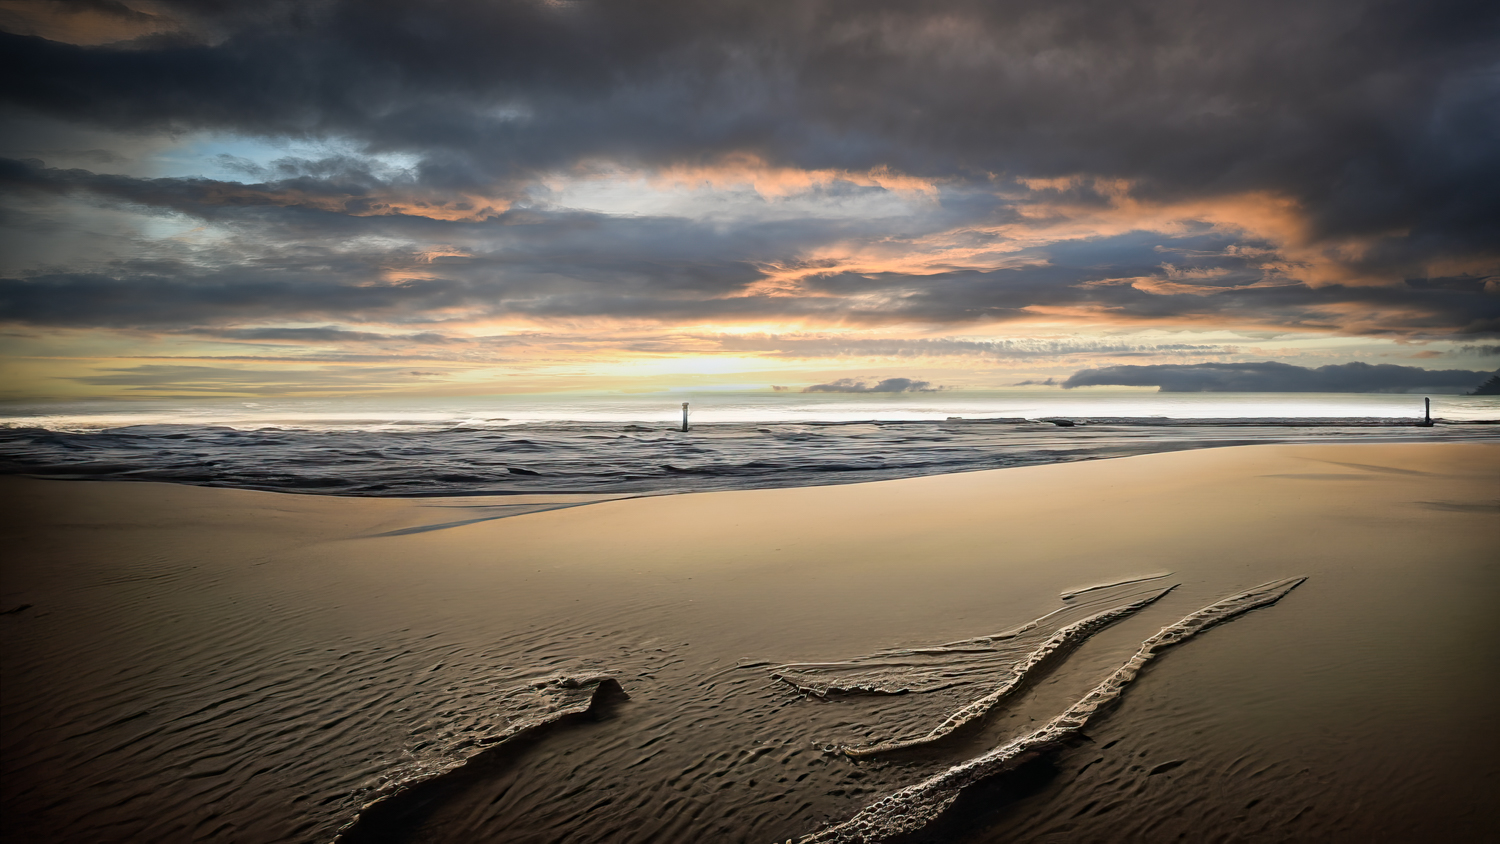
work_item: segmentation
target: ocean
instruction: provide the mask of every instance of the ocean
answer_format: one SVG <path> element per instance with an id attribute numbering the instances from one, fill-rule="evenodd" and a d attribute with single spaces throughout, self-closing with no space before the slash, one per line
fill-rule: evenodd
<path id="1" fill-rule="evenodd" d="M 702 391 L 635 394 L 565 394 L 412 399 L 141 400 L 12 405 L 0 408 L 0 472 L 66 478 L 159 481 L 288 492 L 368 496 L 407 496 L 553 493 L 642 494 L 839 484 L 1230 445 L 1329 441 L 1390 442 L 1500 439 L 1500 398 L 1433 396 L 1431 428 L 1416 425 L 1424 413 L 1422 396 L 1383 394 L 1240 394 L 1018 390 L 1014 391 L 863 394 Z M 689 404 L 689 431 L 681 431 L 682 403 Z"/>

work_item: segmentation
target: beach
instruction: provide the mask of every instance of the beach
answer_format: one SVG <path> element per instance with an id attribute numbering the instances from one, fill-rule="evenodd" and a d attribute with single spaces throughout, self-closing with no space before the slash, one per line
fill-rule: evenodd
<path id="1" fill-rule="evenodd" d="M 1165 651 L 1075 737 L 977 785 L 910 841 L 1310 840 L 1341 841 L 1485 840 L 1500 793 L 1500 732 L 1492 716 L 1500 657 L 1500 445 L 1485 443 L 1323 443 L 1213 448 L 842 485 L 647 496 L 551 494 L 423 498 L 354 498 L 140 483 L 0 478 L 4 518 L 4 826 L 21 841 L 785 841 L 815 834 L 891 794 L 1040 727 L 1090 691 L 1159 630 L 1208 605 L 1270 581 L 1307 578 L 1286 595 Z M 1077 642 L 982 719 L 938 744 L 886 757 L 854 758 L 840 750 L 923 733 L 1000 683 L 1007 667 L 1063 625 L 1174 585 L 1173 590 Z M 785 678 L 849 676 L 888 686 L 869 693 L 810 692 Z M 585 706 L 603 677 L 619 684 Z"/>

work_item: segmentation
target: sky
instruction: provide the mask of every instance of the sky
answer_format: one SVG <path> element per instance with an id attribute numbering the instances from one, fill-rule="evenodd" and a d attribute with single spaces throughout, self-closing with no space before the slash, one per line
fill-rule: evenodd
<path id="1" fill-rule="evenodd" d="M 957 390 L 1139 388 L 1397 390 L 1476 385 L 1500 365 L 1500 6 L 1491 2 L 1076 0 L 893 3 L 880 0 L 523 0 L 264 0 L 0 0 L 0 401 L 111 397 L 455 395 L 680 389 L 937 388 Z"/>

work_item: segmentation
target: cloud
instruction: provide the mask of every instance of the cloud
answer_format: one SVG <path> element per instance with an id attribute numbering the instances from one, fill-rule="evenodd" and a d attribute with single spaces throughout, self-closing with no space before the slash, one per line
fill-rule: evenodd
<path id="1" fill-rule="evenodd" d="M 954 338 L 842 337 L 810 333 L 797 335 L 727 335 L 714 338 L 717 346 L 727 351 L 743 351 L 760 353 L 770 357 L 791 358 L 865 357 L 936 358 L 941 357 L 1011 359 L 1051 358 L 1082 355 L 1139 356 L 1218 355 L 1238 353 L 1238 347 L 1214 344 L 1170 343 L 1144 343 L 1082 337 L 1054 339 L 1028 338 L 977 340 Z"/>
<path id="2" fill-rule="evenodd" d="M 904 378 L 890 378 L 882 380 L 873 386 L 848 378 L 842 378 L 829 383 L 808 386 L 801 391 L 805 393 L 827 392 L 840 393 L 882 393 L 931 392 L 941 390 L 941 387 L 933 387 L 929 382 Z"/>
<path id="3" fill-rule="evenodd" d="M 172 210 L 210 219 L 232 215 L 235 211 L 282 208 L 330 212 L 354 217 L 399 215 L 447 220 L 484 220 L 503 215 L 512 201 L 502 196 L 480 196 L 477 188 L 465 192 L 428 187 L 406 173 L 378 173 L 368 162 L 345 155 L 320 161 L 282 160 L 276 168 L 285 178 L 267 182 L 245 183 L 203 178 L 144 178 L 96 173 L 86 170 L 48 168 L 38 159 L 0 159 L 0 185 L 9 190 L 54 193 L 87 193 L 100 198 Z M 234 161 L 230 169 L 250 170 L 259 175 L 265 168 L 251 168 Z"/>
<path id="4" fill-rule="evenodd" d="M 943 0 L 915 5 L 818 0 L 752 2 L 467 0 L 231 3 L 4 0 L 0 23 L 0 324 L 25 330 L 96 330 L 117 343 L 277 343 L 293 358 L 334 343 L 388 354 L 403 344 L 460 358 L 478 327 L 548 333 L 554 355 L 669 354 L 693 345 L 779 361 L 896 357 L 890 368 L 918 374 L 919 358 L 969 366 L 1094 354 L 1154 361 L 1245 355 L 1229 331 L 1483 344 L 1500 335 L 1500 120 L 1494 41 L 1500 7 L 1475 0 L 1197 3 L 1190 0 Z M 1178 343 L 1143 342 L 1126 335 L 1140 329 L 1212 333 Z"/>
<path id="5" fill-rule="evenodd" d="M 107 284 L 182 285 L 181 296 L 192 299 L 201 287 L 239 285 L 248 277 L 284 279 L 313 276 L 321 287 L 343 285 L 350 301 L 373 298 L 388 281 L 407 281 L 461 291 L 474 313 L 509 314 L 545 321 L 597 317 L 666 322 L 787 320 L 862 325 L 987 323 L 1064 319 L 1121 324 L 1214 324 L 1419 337 L 1500 335 L 1500 283 L 1487 276 L 1457 275 L 1415 278 L 1397 286 L 1301 282 L 1287 274 L 1284 257 L 1262 240 L 1200 224 L 1179 231 L 1130 231 L 1107 235 L 1034 233 L 1040 240 L 1003 254 L 981 252 L 961 258 L 978 266 L 952 266 L 961 256 L 914 264 L 925 239 L 971 239 L 977 234 L 955 219 L 764 220 L 726 227 L 708 219 L 606 214 L 526 206 L 498 212 L 490 205 L 424 199 L 438 188 L 340 158 L 283 161 L 273 167 L 288 178 L 250 184 L 203 179 L 142 178 L 49 168 L 33 161 L 0 160 L 0 181 L 16 203 L 28 196 L 86 198 L 196 217 L 216 227 L 198 249 L 170 240 L 151 245 L 165 254 L 142 275 L 142 242 L 126 240 L 118 269 L 91 268 L 92 292 L 66 285 L 35 285 L 35 277 L 0 281 L 32 308 L 12 312 L 19 322 L 70 311 L 73 324 L 86 324 L 90 296 L 110 297 Z M 417 296 L 383 310 L 410 319 L 451 318 L 446 305 Z M 342 318 L 337 304 L 311 311 L 294 295 L 280 317 Z M 1019 346 L 973 344 L 970 354 L 1024 355 Z M 896 256 L 869 255 L 874 243 L 903 245 Z M 106 325 L 123 325 L 112 301 L 105 301 Z M 897 234 L 915 224 L 930 229 L 921 239 Z M 222 296 L 223 319 L 233 318 L 235 296 Z M 48 293 L 68 299 L 55 309 L 40 306 Z M 788 339 L 787 357 L 809 343 Z M 920 354 L 919 340 L 895 354 Z"/>
<path id="6" fill-rule="evenodd" d="M 414 280 L 382 285 L 356 285 L 330 280 L 312 272 L 292 273 L 247 269 L 204 275 L 196 269 L 168 265 L 115 274 L 63 274 L 21 279 L 0 279 L 0 321 L 53 326 L 143 328 L 176 328 L 218 321 L 338 315 L 349 320 L 396 319 L 413 309 L 435 311 L 472 303 L 475 297 L 462 284 L 441 280 Z"/>
<path id="7" fill-rule="evenodd" d="M 31 35 L 73 44 L 104 44 L 177 29 L 178 22 L 170 18 L 141 11 L 116 0 L 67 0 L 63 2 L 32 2 L 12 0 L 0 6 L 0 28 L 13 33 Z"/>
<path id="8" fill-rule="evenodd" d="M 1064 389 L 1092 386 L 1157 386 L 1161 392 L 1402 392 L 1425 389 L 1472 388 L 1492 373 L 1461 370 L 1428 370 L 1417 367 L 1357 362 L 1311 368 L 1267 361 L 1255 363 L 1208 363 L 1194 364 L 1126 365 L 1080 370 L 1061 384 Z"/>
<path id="9" fill-rule="evenodd" d="M 350 369 L 334 367 L 288 370 L 248 369 L 176 364 L 147 364 L 130 367 L 106 368 L 95 374 L 67 379 L 84 385 L 118 387 L 130 392 L 162 394 L 233 394 L 278 395 L 305 393 L 357 393 L 392 382 L 399 383 L 438 374 L 389 368 L 371 368 Z"/>
<path id="10" fill-rule="evenodd" d="M 461 339 L 430 332 L 407 334 L 391 334 L 348 330 L 333 326 L 309 327 L 268 327 L 220 329 L 201 328 L 185 329 L 180 333 L 199 335 L 232 341 L 262 342 L 318 343 L 398 342 L 404 344 L 429 345 L 446 345 L 465 342 Z"/>
<path id="11" fill-rule="evenodd" d="M 1480 254 L 1492 258 L 1500 150 L 1474 139 L 1494 136 L 1496 83 L 1490 34 L 1500 19 L 1492 4 L 1454 0 L 1415 4 L 1292 2 L 1198 4 L 1180 0 L 991 3 L 962 0 L 908 6 L 817 0 L 770 0 L 757 4 L 453 2 L 423 4 L 418 26 L 408 3 L 329 0 L 308 13 L 298 4 L 269 4 L 253 13 L 233 5 L 162 1 L 152 5 L 191 34 L 88 47 L 14 33 L 3 36 L 4 98 L 12 107 L 136 133 L 202 131 L 261 137 L 345 138 L 359 149 L 416 155 L 419 180 L 461 193 L 605 161 L 675 172 L 751 156 L 783 171 L 891 172 L 896 177 L 986 182 L 992 174 L 1013 174 L 1073 205 L 1108 204 L 1111 184 L 1149 201 L 1263 192 L 1296 206 L 1308 242 L 1372 238 L 1364 260 L 1403 266 Z"/>
<path id="12" fill-rule="evenodd" d="M 592 318 L 665 324 L 787 322 L 858 327 L 1079 321 L 1098 326 L 1232 327 L 1419 338 L 1500 336 L 1500 295 L 1451 289 L 1288 285 L 1217 290 L 1204 294 L 1162 293 L 1139 289 L 1126 279 L 1104 283 L 1105 270 L 1049 266 L 911 276 L 887 274 L 863 278 L 864 286 L 825 285 L 819 296 L 748 292 L 764 275 L 753 262 L 729 256 L 696 255 L 701 246 L 668 246 L 653 260 L 641 242 L 599 231 L 592 245 L 570 234 L 535 244 L 433 261 L 416 248 L 394 248 L 385 242 L 319 243 L 275 250 L 260 242 L 221 246 L 229 254 L 217 268 L 201 255 L 119 262 L 87 272 L 62 272 L 0 278 L 0 321 L 22 325 L 172 329 L 272 321 L 435 323 L 461 318 L 514 317 L 541 324 Z M 1233 348 L 1200 343 L 1149 344 L 1104 340 L 1065 342 L 901 339 L 845 339 L 780 336 L 725 339 L 726 345 L 790 358 L 845 355 L 1021 357 L 1098 353 L 1149 355 L 1221 354 Z"/>

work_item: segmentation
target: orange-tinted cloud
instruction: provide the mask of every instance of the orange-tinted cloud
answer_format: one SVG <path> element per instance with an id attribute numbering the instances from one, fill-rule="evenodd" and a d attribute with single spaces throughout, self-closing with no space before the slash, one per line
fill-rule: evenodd
<path id="1" fill-rule="evenodd" d="M 877 187 L 890 191 L 914 193 L 936 198 L 939 185 L 934 181 L 896 172 L 885 165 L 860 171 L 841 169 L 810 169 L 770 164 L 756 154 L 735 152 L 721 157 L 713 163 L 697 165 L 675 164 L 653 169 L 646 174 L 647 181 L 659 189 L 671 187 L 724 189 L 747 186 L 766 198 L 785 197 L 842 182 L 862 187 Z"/>
<path id="2" fill-rule="evenodd" d="M 116 0 L 88 0 L 84 2 L 59 2 L 55 0 L 0 0 L 0 29 L 17 34 L 34 36 L 74 45 L 91 46 L 126 41 L 144 36 L 179 32 L 184 29 L 181 22 L 153 8 L 155 4 L 144 2 L 127 3 Z"/>

